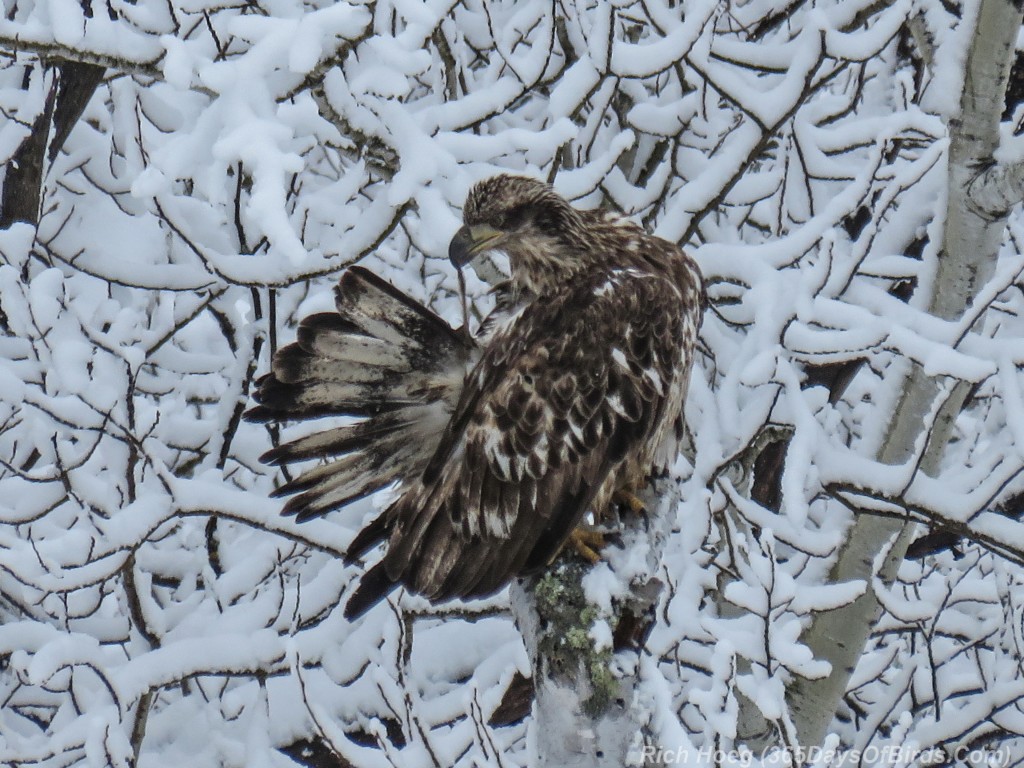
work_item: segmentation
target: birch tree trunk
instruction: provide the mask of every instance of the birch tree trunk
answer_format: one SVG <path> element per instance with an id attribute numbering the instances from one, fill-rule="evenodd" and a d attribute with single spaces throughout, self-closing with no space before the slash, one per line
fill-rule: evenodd
<path id="1" fill-rule="evenodd" d="M 981 0 L 968 54 L 959 118 L 950 121 L 947 213 L 938 268 L 933 285 L 919 288 L 930 291 L 927 311 L 946 320 L 959 317 L 993 273 L 1006 222 L 1006 209 L 1022 198 L 1013 181 L 1021 174 L 990 164 L 999 140 L 998 128 L 1008 77 L 1022 18 L 1021 6 L 1008 0 Z M 832 582 L 866 580 L 869 588 L 857 601 L 836 610 L 817 615 L 803 638 L 815 655 L 833 665 L 829 677 L 813 680 L 799 678 L 791 685 L 788 696 L 800 745 L 820 745 L 835 714 L 880 610 L 872 584 L 876 560 L 882 555 L 881 582 L 891 584 L 909 545 L 914 526 L 891 519 L 863 514 L 856 519 L 831 574 Z M 964 403 L 969 387 L 961 381 L 943 393 L 940 382 L 915 365 L 906 375 L 879 458 L 889 464 L 917 464 L 918 470 L 934 476 L 937 472 L 956 417 Z"/>
<path id="2" fill-rule="evenodd" d="M 666 534 L 680 501 L 678 484 L 670 477 L 651 482 L 643 498 L 649 513 L 628 516 L 624 522 L 622 547 L 610 546 L 604 551 L 608 559 L 589 567 L 574 552 L 562 556 L 552 571 L 511 586 L 512 610 L 531 659 L 535 692 L 530 740 L 532 768 L 615 768 L 644 764 L 644 749 L 652 711 L 640 687 L 640 651 L 655 620 L 654 614 L 663 585 L 658 577 Z M 595 569 L 608 569 L 628 590 L 626 597 L 602 606 L 587 598 L 586 577 Z M 646 567 L 636 569 L 637 557 L 642 557 Z"/>

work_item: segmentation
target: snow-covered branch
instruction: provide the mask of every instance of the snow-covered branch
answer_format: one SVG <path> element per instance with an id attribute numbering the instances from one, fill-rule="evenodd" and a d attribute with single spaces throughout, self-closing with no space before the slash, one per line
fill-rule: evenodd
<path id="1" fill-rule="evenodd" d="M 942 230 L 934 279 L 918 287 L 927 310 L 943 320 L 960 316 L 994 271 L 1006 224 L 1005 216 L 980 215 L 969 188 L 978 164 L 990 162 L 999 140 L 998 122 L 1021 21 L 1021 8 L 1008 0 L 981 0 L 971 31 L 963 77 L 964 85 L 957 118 L 950 121 L 950 144 L 947 176 L 945 225 Z M 831 674 L 816 680 L 797 678 L 791 687 L 788 696 L 802 742 L 817 745 L 824 738 L 867 642 L 879 609 L 873 588 L 857 600 L 837 610 L 816 616 L 803 639 L 816 656 L 831 663 Z M 956 418 L 966 402 L 970 385 L 960 382 L 933 413 L 940 393 L 936 378 L 919 365 L 911 367 L 902 382 L 877 456 L 884 463 L 903 463 L 917 454 L 921 472 L 934 476 L 939 473 Z M 884 583 L 891 583 L 912 539 L 914 527 L 902 521 L 867 514 L 856 519 L 829 574 L 833 582 L 869 581 L 877 574 Z M 926 424 L 933 424 L 923 447 L 918 440 Z"/>
<path id="2" fill-rule="evenodd" d="M 189 764 L 197 768 L 310 761 L 363 768 L 528 766 L 534 754 L 568 766 L 567 743 L 618 765 L 741 747 L 752 722 L 774 744 L 794 746 L 830 729 L 841 748 L 987 745 L 1020 759 L 1024 578 L 1018 564 L 1024 445 L 1023 217 L 1013 209 L 1020 169 L 993 165 L 1006 64 L 1016 52 L 1017 10 L 1005 0 L 919 1 L 537 3 L 502 0 L 355 2 L 7 1 L 0 27 L 0 148 L 7 203 L 0 252 L 0 764 Z M 573 594 L 586 600 L 570 633 L 583 661 L 561 678 L 551 668 L 550 626 L 521 637 L 505 594 L 472 604 L 436 606 L 402 592 L 353 625 L 338 612 L 357 574 L 339 558 L 355 532 L 389 501 L 385 491 L 311 525 L 280 518 L 271 492 L 284 478 L 258 458 L 284 435 L 238 419 L 270 350 L 294 339 L 296 318 L 331 308 L 335 273 L 357 259 L 458 325 L 462 309 L 446 250 L 469 184 L 502 169 L 548 178 L 580 207 L 606 206 L 685 246 L 701 264 L 709 295 L 686 415 L 691 445 L 647 524 L 634 519 Z M 82 66 L 93 79 L 87 104 L 62 103 L 59 69 Z M 572 680 L 612 695 L 607 721 L 587 712 Z M 469 277 L 474 322 L 491 306 L 485 282 Z M 643 598 L 642 621 L 617 636 L 622 606 Z M 907 559 L 891 536 L 932 524 Z M 27 156 L 34 158 L 31 201 L 15 182 Z M 528 592 L 512 594 L 522 629 L 531 626 Z M 531 593 L 564 594 L 552 575 Z"/>

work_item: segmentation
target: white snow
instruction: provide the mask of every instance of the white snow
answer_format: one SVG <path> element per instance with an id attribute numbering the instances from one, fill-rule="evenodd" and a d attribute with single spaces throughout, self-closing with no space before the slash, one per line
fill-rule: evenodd
<path id="1" fill-rule="evenodd" d="M 709 294 L 685 411 L 693 448 L 668 460 L 682 500 L 637 537 L 611 541 L 583 584 L 597 613 L 587 632 L 597 648 L 612 647 L 615 610 L 639 584 L 661 583 L 655 623 L 641 653 L 618 652 L 614 672 L 637 683 L 629 703 L 652 746 L 696 760 L 712 744 L 727 750 L 722 764 L 741 764 L 743 698 L 788 729 L 787 685 L 829 673 L 828 660 L 813 658 L 803 635 L 812 619 L 875 590 L 884 612 L 852 678 L 849 698 L 863 718 L 832 723 L 840 750 L 960 743 L 998 728 L 1020 734 L 1024 530 L 1016 497 L 1024 491 L 1023 214 L 1013 211 L 992 275 L 962 317 L 941 320 L 926 311 L 943 252 L 950 117 L 957 114 L 977 0 L 952 7 L 935 2 L 815 2 L 774 20 L 779 3 L 562 3 L 424 0 L 345 2 L 150 0 L 113 4 L 44 0 L 17 3 L 1 21 L 0 150 L 6 164 L 46 106 L 61 58 L 103 64 L 106 75 L 59 154 L 46 160 L 40 220 L 0 231 L 0 657 L 0 764 L 129 765 L 139 702 L 149 701 L 139 768 L 289 765 L 283 746 L 318 738 L 355 766 L 528 766 L 534 718 L 499 727 L 487 724 L 515 678 L 534 674 L 504 594 L 437 607 L 401 589 L 355 624 L 340 613 L 364 566 L 341 561 L 351 539 L 395 497 L 393 487 L 307 524 L 279 516 L 281 471 L 258 461 L 273 441 L 266 427 L 236 419 L 268 364 L 272 311 L 278 348 L 294 340 L 302 316 L 332 310 L 338 271 L 359 261 L 458 325 L 462 306 L 447 251 L 469 185 L 502 169 L 546 179 L 581 207 L 603 206 L 683 246 L 700 262 Z M 974 397 L 955 417 L 941 467 L 929 477 L 915 456 L 891 465 L 876 460 L 904 372 L 918 364 L 946 397 L 960 381 Z M 898 581 L 827 579 L 855 515 L 906 516 L 968 538 L 899 566 Z M 484 269 L 465 273 L 474 328 L 494 304 Z M 777 477 L 749 476 L 769 429 L 783 461 Z M 1007 121 L 997 160 L 1019 159 L 1022 144 Z M 907 58 L 914 32 L 934 47 L 927 63 Z M 1007 766 L 1024 756 L 1019 738 L 999 741 Z M 832 381 L 839 366 L 860 362 L 841 391 Z M 598 301 L 614 295 L 615 274 L 593 292 Z M 308 433 L 319 423 L 287 426 L 282 439 Z M 628 349 L 610 350 L 615 365 L 627 367 Z M 909 279 L 919 286 L 908 302 L 898 290 Z"/>

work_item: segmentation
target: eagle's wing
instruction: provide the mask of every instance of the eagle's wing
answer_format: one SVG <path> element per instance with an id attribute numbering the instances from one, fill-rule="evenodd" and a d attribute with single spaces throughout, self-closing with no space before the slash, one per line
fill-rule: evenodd
<path id="1" fill-rule="evenodd" d="M 611 472 L 658 433 L 671 387 L 680 387 L 688 353 L 680 291 L 664 276 L 631 267 L 589 274 L 552 300 L 531 302 L 496 332 L 466 382 L 453 415 L 421 477 L 354 543 L 351 555 L 361 553 L 386 536 L 390 540 L 383 560 L 367 573 L 345 609 L 349 617 L 360 615 L 398 582 L 431 599 L 484 596 L 495 591 L 517 575 L 548 564 L 581 519 Z"/>
<path id="2" fill-rule="evenodd" d="M 311 434 L 275 448 L 261 458 L 268 463 L 281 464 L 313 458 L 334 459 L 309 470 L 274 491 L 275 497 L 300 492 L 286 503 L 284 513 L 295 514 L 300 522 L 329 512 L 397 480 L 418 475 L 433 453 L 433 444 L 455 408 L 465 375 L 478 353 L 475 343 L 449 326 L 443 319 L 364 268 L 352 266 L 343 274 L 336 289 L 336 313 L 318 313 L 304 319 L 298 328 L 298 340 L 276 352 L 270 372 L 259 381 L 255 397 L 259 404 L 245 414 L 250 421 L 299 420 L 335 415 L 360 417 L 357 421 Z"/>

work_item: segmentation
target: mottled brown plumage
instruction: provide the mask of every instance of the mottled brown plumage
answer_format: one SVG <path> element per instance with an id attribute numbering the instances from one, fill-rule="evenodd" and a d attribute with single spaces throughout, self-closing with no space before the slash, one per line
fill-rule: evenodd
<path id="1" fill-rule="evenodd" d="M 259 390 L 254 418 L 301 418 L 339 411 L 364 416 L 357 424 L 291 443 L 271 452 L 267 459 L 281 463 L 320 454 L 340 456 L 279 489 L 284 494 L 302 490 L 285 508 L 304 517 L 319 515 L 396 479 L 401 480 L 396 501 L 354 540 L 348 556 L 353 561 L 385 541 L 384 556 L 365 574 L 345 610 L 350 617 L 363 613 L 399 583 L 432 600 L 481 597 L 499 590 L 513 578 L 546 567 L 589 509 L 603 509 L 619 487 L 640 485 L 651 470 L 673 462 L 682 433 L 682 408 L 703 300 L 700 274 L 681 249 L 614 215 L 576 210 L 546 185 L 528 178 L 502 175 L 477 183 L 464 204 L 464 226 L 452 241 L 451 258 L 459 267 L 486 250 L 506 252 L 513 273 L 500 290 L 499 310 L 485 324 L 476 348 L 434 315 L 366 271 L 352 268 L 342 277 L 336 320 L 307 319 L 296 344 L 281 350 Z"/>

